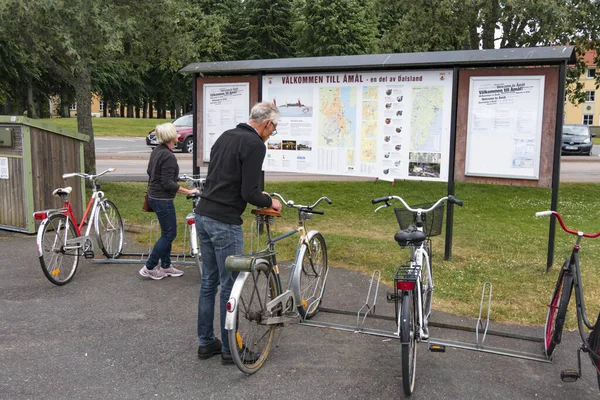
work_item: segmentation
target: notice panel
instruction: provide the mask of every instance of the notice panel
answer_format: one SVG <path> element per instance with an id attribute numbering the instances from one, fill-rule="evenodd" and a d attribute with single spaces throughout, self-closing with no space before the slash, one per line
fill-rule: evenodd
<path id="1" fill-rule="evenodd" d="M 223 132 L 236 127 L 238 123 L 247 122 L 250 98 L 250 87 L 249 83 L 221 83 L 217 84 L 204 84 L 203 103 L 203 161 L 210 162 L 210 151 L 214 143 Z"/>
<path id="2" fill-rule="evenodd" d="M 361 72 L 315 74 L 270 75 L 263 77 L 263 100 L 275 102 L 281 114 L 277 135 L 267 141 L 267 154 L 263 167 L 265 171 L 297 172 L 374 177 L 387 180 L 407 179 L 448 181 L 448 171 L 452 84 L 452 70 Z"/>
<path id="3" fill-rule="evenodd" d="M 497 77 L 471 77 L 470 82 L 465 175 L 523 179 L 539 179 L 539 173 L 545 76 L 501 76 Z"/>

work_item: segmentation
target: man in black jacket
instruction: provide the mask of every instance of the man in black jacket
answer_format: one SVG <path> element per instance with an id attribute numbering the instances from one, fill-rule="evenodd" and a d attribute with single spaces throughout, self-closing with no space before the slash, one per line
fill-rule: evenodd
<path id="1" fill-rule="evenodd" d="M 224 132 L 214 144 L 211 150 L 209 167 L 200 202 L 195 209 L 197 230 L 199 238 L 202 257 L 202 279 L 198 310 L 198 336 L 199 340 L 198 357 L 205 360 L 220 352 L 223 364 L 233 363 L 227 333 L 224 328 L 226 313 L 226 307 L 236 275 L 225 271 L 226 256 L 243 253 L 244 241 L 241 216 L 248 203 L 260 207 L 271 207 L 277 211 L 281 210 L 281 203 L 260 190 L 260 176 L 266 151 L 264 143 L 271 135 L 275 135 L 280 113 L 274 104 L 263 102 L 255 105 L 250 112 L 249 123 L 239 123 L 236 128 Z M 220 298 L 220 317 L 221 341 L 215 337 L 213 327 L 215 298 L 219 284 L 221 285 Z"/>

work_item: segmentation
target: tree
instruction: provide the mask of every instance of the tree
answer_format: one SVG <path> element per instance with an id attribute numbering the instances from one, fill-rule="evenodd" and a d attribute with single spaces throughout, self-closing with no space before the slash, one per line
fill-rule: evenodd
<path id="1" fill-rule="evenodd" d="M 295 51 L 293 44 L 294 40 L 294 35 L 292 29 L 292 23 L 293 19 L 292 10 L 293 0 L 281 0 L 274 2 L 271 0 L 246 0 L 244 4 L 247 21 L 244 35 L 246 39 L 243 48 L 243 55 L 245 59 L 261 59 L 284 58 L 294 57 Z"/>
<path id="2" fill-rule="evenodd" d="M 297 23 L 298 40 L 296 45 L 300 56 L 327 56 L 369 54 L 376 50 L 376 39 L 377 31 L 376 22 L 369 13 L 365 1 L 351 0 L 306 0 L 301 11 L 301 18 Z"/>

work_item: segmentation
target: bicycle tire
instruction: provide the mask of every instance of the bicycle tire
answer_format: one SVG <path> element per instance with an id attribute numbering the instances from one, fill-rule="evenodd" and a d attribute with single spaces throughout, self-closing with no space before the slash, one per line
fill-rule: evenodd
<path id="1" fill-rule="evenodd" d="M 417 351 L 415 318 L 416 314 L 416 305 L 414 301 L 415 297 L 414 291 L 406 291 L 402 296 L 402 301 L 399 319 L 401 346 L 402 370 L 402 376 L 403 388 L 405 395 L 410 396 L 414 390 L 416 366 L 416 351 Z"/>
<path id="2" fill-rule="evenodd" d="M 298 254 L 298 260 L 301 260 L 300 270 L 297 275 L 299 280 L 298 285 L 301 302 L 298 306 L 298 310 L 301 317 L 308 319 L 312 318 L 319 310 L 323 295 L 328 271 L 328 264 L 326 243 L 323 236 L 317 232 L 309 239 L 309 245 L 303 244 Z"/>
<path id="3" fill-rule="evenodd" d="M 267 359 L 274 340 L 275 324 L 266 324 L 266 320 L 269 316 L 266 309 L 267 303 L 279 294 L 276 277 L 270 266 L 264 262 L 258 264 L 246 279 L 239 295 L 235 300 L 234 321 L 236 321 L 233 329 L 229 330 L 228 335 L 232 359 L 240 371 L 249 375 L 258 371 Z"/>
<path id="4" fill-rule="evenodd" d="M 563 263 L 557 282 L 555 289 L 548 306 L 548 310 L 544 332 L 544 339 L 545 353 L 547 358 L 551 358 L 553 354 L 557 344 L 560 344 L 567 311 L 567 307 L 572 293 L 573 283 L 573 276 L 566 273 L 565 266 Z"/>
<path id="5" fill-rule="evenodd" d="M 78 236 L 72 223 L 67 226 L 67 216 L 60 214 L 54 214 L 43 221 L 38 230 L 37 239 L 39 259 L 42 270 L 47 279 L 54 284 L 60 286 L 65 285 L 73 279 L 78 266 L 80 253 L 78 249 L 65 249 L 67 240 L 75 238 Z"/>
<path id="6" fill-rule="evenodd" d="M 590 348 L 589 356 L 596 370 L 597 379 L 600 390 L 600 322 L 599 324 L 600 316 L 600 312 L 599 314 L 596 323 L 588 339 L 588 344 Z"/>
<path id="7" fill-rule="evenodd" d="M 121 253 L 123 249 L 124 233 L 124 228 L 121 216 L 115 205 L 109 200 L 103 200 L 98 207 L 95 218 L 95 229 L 101 251 L 108 258 L 117 258 Z"/>

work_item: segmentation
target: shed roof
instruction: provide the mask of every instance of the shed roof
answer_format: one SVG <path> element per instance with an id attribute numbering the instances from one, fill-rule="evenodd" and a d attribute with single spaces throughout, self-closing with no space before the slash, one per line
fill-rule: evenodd
<path id="1" fill-rule="evenodd" d="M 0 116 L 0 124 L 6 125 L 9 124 L 20 124 L 29 126 L 44 130 L 58 134 L 76 139 L 82 141 L 89 142 L 90 140 L 89 135 L 68 129 L 57 126 L 50 123 L 45 122 L 35 119 L 19 116 Z"/>
<path id="2" fill-rule="evenodd" d="M 563 62 L 574 63 L 576 60 L 573 46 L 552 46 L 548 47 L 510 48 L 499 49 L 447 51 L 341 56 L 252 60 L 193 63 L 183 68 L 178 72 L 185 73 L 196 73 L 209 76 L 238 75 L 260 73 L 272 73 L 353 70 L 372 70 L 395 69 L 464 67 L 546 65 L 559 64 Z"/>

